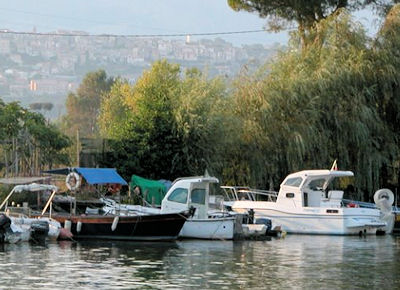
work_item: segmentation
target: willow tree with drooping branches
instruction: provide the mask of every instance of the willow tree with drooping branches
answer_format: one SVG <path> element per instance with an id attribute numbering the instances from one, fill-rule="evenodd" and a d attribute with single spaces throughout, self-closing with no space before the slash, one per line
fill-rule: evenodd
<path id="1" fill-rule="evenodd" d="M 345 9 L 340 11 L 315 25 L 320 41 L 309 45 L 305 50 L 300 43 L 301 34 L 293 34 L 287 52 L 283 52 L 275 61 L 255 75 L 240 75 L 236 84 L 234 101 L 236 105 L 234 113 L 241 118 L 240 142 L 236 148 L 244 156 L 233 162 L 241 162 L 245 168 L 249 168 L 248 183 L 255 185 L 263 185 L 275 188 L 287 173 L 304 169 L 327 168 L 337 158 L 341 169 L 355 170 L 356 174 L 355 185 L 361 191 L 369 193 L 393 179 L 395 162 L 398 158 L 394 128 L 399 116 L 393 113 L 398 107 L 398 68 L 390 65 L 389 59 L 394 57 L 400 47 L 398 43 L 392 41 L 396 34 L 392 33 L 392 38 L 380 36 L 379 45 L 374 45 L 374 40 L 367 37 L 362 25 L 352 21 L 350 14 Z M 387 31 L 395 31 L 398 27 L 396 22 L 391 20 L 392 27 Z M 389 25 L 387 20 L 382 28 Z M 386 174 L 387 179 L 381 179 Z"/>

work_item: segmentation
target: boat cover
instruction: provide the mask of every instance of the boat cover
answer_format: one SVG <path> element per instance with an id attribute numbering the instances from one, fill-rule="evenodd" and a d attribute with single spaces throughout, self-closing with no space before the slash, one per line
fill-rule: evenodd
<path id="1" fill-rule="evenodd" d="M 132 175 L 130 185 L 133 191 L 136 186 L 140 187 L 142 197 L 150 204 L 158 206 L 160 206 L 163 199 L 167 191 L 167 188 L 165 184 L 159 181 L 147 179 L 141 177 L 136 175 Z"/>
<path id="2" fill-rule="evenodd" d="M 76 173 L 77 172 L 85 178 L 88 183 L 93 185 L 96 184 L 116 184 L 127 185 L 127 182 L 117 173 L 116 169 L 112 168 L 75 168 Z"/>
<path id="3" fill-rule="evenodd" d="M 70 168 L 65 168 L 43 171 L 43 173 L 58 174 L 67 175 L 72 172 L 76 172 L 83 176 L 88 183 L 93 185 L 98 184 L 116 184 L 127 185 L 127 183 L 117 172 L 115 168 L 87 168 L 74 167 Z"/>

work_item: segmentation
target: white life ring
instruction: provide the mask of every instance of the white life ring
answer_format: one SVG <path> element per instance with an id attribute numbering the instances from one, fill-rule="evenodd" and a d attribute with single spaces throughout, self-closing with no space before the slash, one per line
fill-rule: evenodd
<path id="1" fill-rule="evenodd" d="M 72 172 L 68 174 L 66 178 L 66 185 L 68 189 L 73 191 L 79 188 L 81 182 L 79 174 L 75 172 Z"/>
<path id="2" fill-rule="evenodd" d="M 376 204 L 378 203 L 383 199 L 387 200 L 387 202 L 390 206 L 393 204 L 394 200 L 394 195 L 392 191 L 388 189 L 384 188 L 376 191 L 374 195 L 374 201 Z"/>
<path id="3" fill-rule="evenodd" d="M 392 191 L 388 189 L 384 188 L 385 189 L 380 189 L 374 193 L 374 201 L 377 207 L 378 208 L 384 213 L 390 213 L 392 210 L 392 205 L 394 201 L 394 195 Z"/>

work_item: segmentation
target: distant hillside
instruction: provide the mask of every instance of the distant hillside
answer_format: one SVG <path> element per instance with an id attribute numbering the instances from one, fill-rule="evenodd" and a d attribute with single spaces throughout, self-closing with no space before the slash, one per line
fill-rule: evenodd
<path id="1" fill-rule="evenodd" d="M 0 64 L 0 95 L 6 102 L 16 100 L 25 106 L 34 103 L 50 103 L 54 105 L 52 110 L 46 113 L 51 118 L 55 118 L 63 112 L 65 99 L 68 93 L 75 90 L 87 72 L 102 69 L 106 70 L 107 74 L 113 76 L 119 76 L 133 82 L 155 61 L 162 58 L 178 63 L 184 68 L 196 67 L 207 71 L 210 76 L 221 75 L 229 78 L 234 76 L 245 63 L 249 69 L 254 69 L 271 57 L 281 48 L 278 43 L 267 47 L 262 45 L 244 45 L 239 47 L 219 38 L 213 40 L 205 39 L 194 41 L 179 39 L 102 37 L 87 37 L 85 32 L 79 32 L 83 36 L 52 36 L 0 34 L 0 56 L 3 60 Z M 59 34 L 66 34 L 71 32 L 63 31 Z"/>

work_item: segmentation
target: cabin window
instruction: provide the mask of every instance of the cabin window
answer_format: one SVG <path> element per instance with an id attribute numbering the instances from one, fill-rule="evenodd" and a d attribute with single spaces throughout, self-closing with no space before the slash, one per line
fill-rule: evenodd
<path id="1" fill-rule="evenodd" d="M 299 187 L 302 182 L 303 179 L 301 177 L 297 177 L 295 178 L 290 178 L 286 181 L 284 185 L 288 186 Z"/>
<path id="2" fill-rule="evenodd" d="M 205 204 L 206 189 L 193 189 L 191 193 L 191 202 L 194 203 L 201 204 Z"/>
<path id="3" fill-rule="evenodd" d="M 179 203 L 187 203 L 188 191 L 187 189 L 183 188 L 177 188 L 169 195 L 168 200 L 171 201 Z"/>
<path id="4" fill-rule="evenodd" d="M 322 190 L 326 180 L 324 179 L 317 179 L 310 181 L 308 185 L 308 189 L 309 188 L 314 191 L 318 190 Z"/>
<path id="5" fill-rule="evenodd" d="M 337 213 L 340 211 L 332 209 L 329 209 L 325 211 L 328 213 Z"/>
<path id="6" fill-rule="evenodd" d="M 295 194 L 293 193 L 286 193 L 286 197 L 289 198 L 294 198 Z"/>

